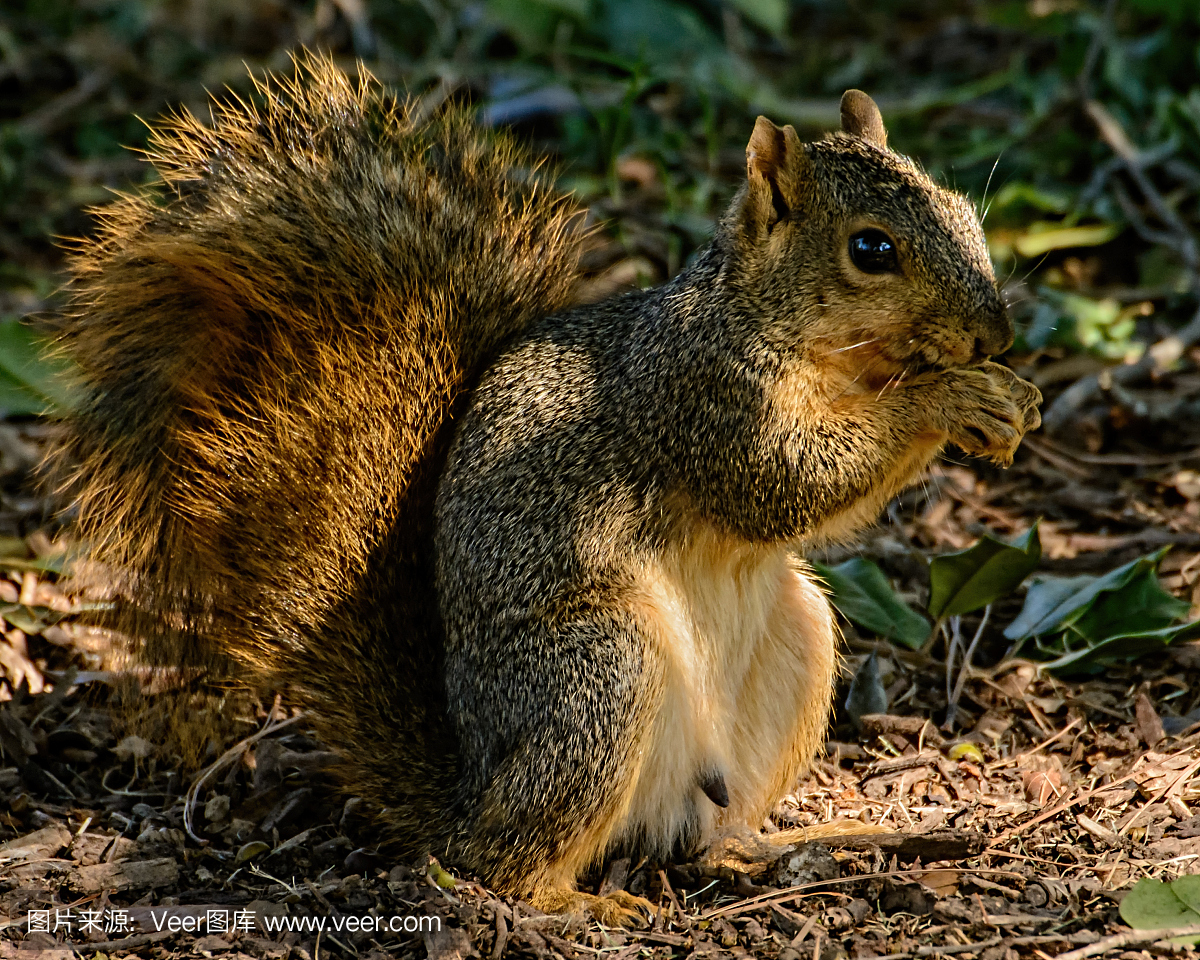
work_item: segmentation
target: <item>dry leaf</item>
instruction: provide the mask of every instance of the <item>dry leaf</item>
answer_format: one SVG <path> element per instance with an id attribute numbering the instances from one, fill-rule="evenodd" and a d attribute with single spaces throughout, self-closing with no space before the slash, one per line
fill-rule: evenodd
<path id="1" fill-rule="evenodd" d="M 1022 775 L 1022 783 L 1026 800 L 1039 806 L 1043 806 L 1060 796 L 1062 790 L 1061 775 L 1058 770 L 1027 770 Z"/>

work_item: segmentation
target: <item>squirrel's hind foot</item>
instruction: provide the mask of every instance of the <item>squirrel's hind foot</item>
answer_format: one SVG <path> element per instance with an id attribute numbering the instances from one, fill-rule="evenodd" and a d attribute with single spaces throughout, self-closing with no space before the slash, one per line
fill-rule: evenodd
<path id="1" fill-rule="evenodd" d="M 546 913 L 588 914 L 606 927 L 645 927 L 657 909 L 651 901 L 623 890 L 618 890 L 602 896 L 571 890 L 557 890 L 533 896 L 530 904 Z"/>

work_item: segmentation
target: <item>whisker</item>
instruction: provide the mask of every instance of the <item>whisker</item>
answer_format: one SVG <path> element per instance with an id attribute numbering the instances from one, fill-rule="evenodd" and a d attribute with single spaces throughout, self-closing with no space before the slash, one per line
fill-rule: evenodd
<path id="1" fill-rule="evenodd" d="M 854 349 L 880 341 L 883 338 L 875 337 L 849 346 L 847 346 L 836 349 L 830 352 L 835 354 L 848 351 Z"/>
<path id="2" fill-rule="evenodd" d="M 1024 283 L 1034 271 L 1040 268 L 1048 258 L 1049 251 L 1041 256 L 1030 268 L 1024 276 L 1020 279 L 1019 283 Z"/>
<path id="3" fill-rule="evenodd" d="M 992 167 L 986 182 L 983 197 L 983 209 L 980 215 L 981 222 L 986 220 L 990 208 L 990 204 L 987 199 L 987 194 L 991 181 L 998 166 L 999 161 L 1003 154 L 1003 150 L 998 155 Z"/>
<path id="4" fill-rule="evenodd" d="M 885 360 L 883 356 L 877 356 L 866 365 L 846 386 L 838 395 L 831 399 L 830 404 L 835 402 L 845 395 L 848 390 L 864 376 Z"/>

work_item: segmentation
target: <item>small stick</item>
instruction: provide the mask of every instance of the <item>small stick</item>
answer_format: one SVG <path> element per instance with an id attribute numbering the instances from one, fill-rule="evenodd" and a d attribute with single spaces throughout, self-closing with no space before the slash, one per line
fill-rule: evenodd
<path id="1" fill-rule="evenodd" d="M 1058 955 L 1058 960 L 1079 960 L 1131 945 L 1154 943 L 1183 936 L 1200 936 L 1200 926 L 1193 925 L 1188 927 L 1168 928 L 1153 930 L 1136 930 L 1104 938 L 1093 943 Z"/>
<path id="2" fill-rule="evenodd" d="M 228 750 L 217 760 L 202 772 L 189 789 L 185 801 L 183 816 L 185 830 L 189 837 L 198 843 L 206 843 L 192 830 L 192 810 L 201 789 L 206 781 L 217 772 L 242 756 L 249 747 L 269 734 L 275 733 L 286 727 L 290 726 L 304 718 L 304 712 L 271 725 L 270 718 L 262 729 L 240 741 Z"/>
<path id="3" fill-rule="evenodd" d="M 781 903 L 800 897 L 802 891 L 828 886 L 879 879 L 898 878 L 915 879 L 924 874 L 941 872 L 946 868 L 914 868 L 877 872 L 798 884 L 785 890 L 765 894 L 709 911 L 699 918 L 707 921 L 724 916 L 734 916 L 773 903 Z M 1013 871 L 987 868 L 972 868 L 961 871 L 970 874 L 986 874 L 1026 880 L 1024 875 Z"/>
<path id="4" fill-rule="evenodd" d="M 959 700 L 969 671 L 971 667 L 975 651 L 990 617 L 991 603 L 985 607 L 981 621 L 967 649 L 952 695 L 949 699 L 946 719 L 942 728 L 948 731 L 953 730 Z"/>
<path id="5" fill-rule="evenodd" d="M 1082 721 L 1083 717 L 1077 717 L 1064 728 L 1038 744 L 1034 747 L 1015 756 L 986 765 L 985 769 L 987 773 L 1018 763 L 1039 752 L 1064 736 L 1078 724 Z"/>
<path id="6" fill-rule="evenodd" d="M 924 946 L 908 952 L 883 955 L 875 958 L 875 960 L 907 960 L 907 958 L 919 958 L 937 955 L 981 951 L 990 947 L 1000 945 L 1003 941 L 1003 937 L 996 937 L 986 941 L 975 943 L 936 945 Z"/>

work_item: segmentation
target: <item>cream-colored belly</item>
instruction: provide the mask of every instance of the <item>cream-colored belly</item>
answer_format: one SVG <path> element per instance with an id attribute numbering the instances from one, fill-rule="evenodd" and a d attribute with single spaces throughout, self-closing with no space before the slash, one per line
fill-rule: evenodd
<path id="1" fill-rule="evenodd" d="M 660 678 L 653 696 L 652 724 L 642 742 L 625 818 L 616 839 L 632 840 L 665 854 L 682 834 L 703 841 L 720 826 L 743 823 L 758 827 L 780 796 L 790 788 L 823 740 L 836 659 L 834 627 L 828 602 L 801 562 L 780 546 L 761 547 L 708 531 L 641 573 L 635 612 L 650 641 L 651 669 Z M 719 773 L 728 789 L 729 805 L 723 811 L 699 788 L 702 776 Z"/>

